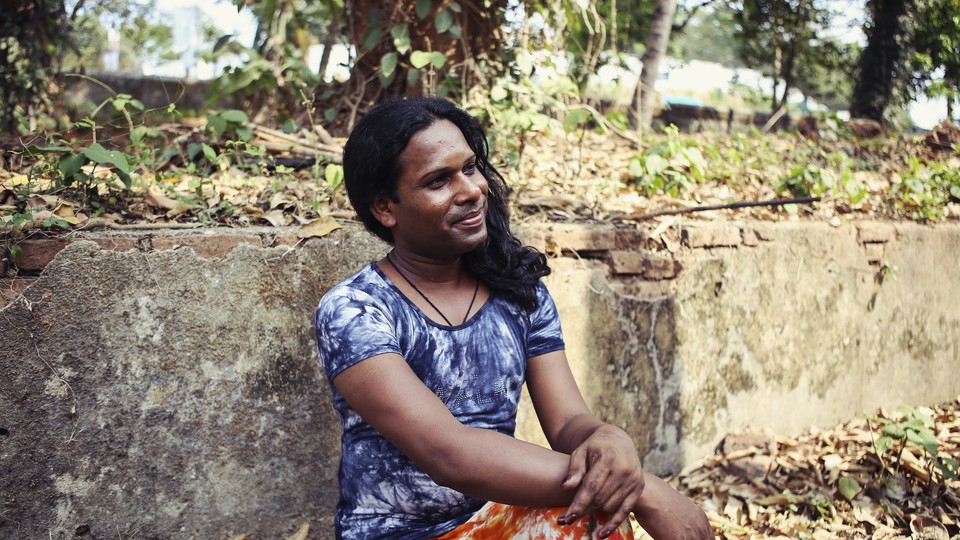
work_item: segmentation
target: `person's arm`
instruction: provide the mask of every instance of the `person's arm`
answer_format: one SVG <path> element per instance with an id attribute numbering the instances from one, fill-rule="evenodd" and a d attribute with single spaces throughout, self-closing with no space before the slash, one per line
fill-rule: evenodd
<path id="1" fill-rule="evenodd" d="M 634 443 L 623 430 L 600 421 L 589 411 L 570 370 L 564 351 L 560 350 L 529 359 L 527 365 L 527 385 L 540 422 L 551 448 L 569 455 L 568 469 L 563 486 L 568 489 L 576 489 L 576 495 L 561 519 L 563 523 L 571 522 L 597 509 L 611 516 L 599 532 L 602 537 L 611 534 L 637 505 L 644 490 L 645 478 Z"/>
<path id="2" fill-rule="evenodd" d="M 638 522 L 649 535 L 656 539 L 685 540 L 711 540 L 715 538 L 709 521 L 704 512 L 693 501 L 679 493 L 661 479 L 649 473 L 645 473 L 645 490 L 633 512 Z"/>
<path id="3" fill-rule="evenodd" d="M 437 483 L 473 497 L 519 506 L 561 506 L 569 504 L 573 497 L 573 490 L 563 490 L 562 483 L 568 468 L 569 456 L 490 430 L 466 427 L 459 422 L 439 399 L 420 380 L 399 355 L 390 353 L 371 357 L 348 368 L 334 378 L 333 383 L 353 409 Z"/>
<path id="4" fill-rule="evenodd" d="M 574 499 L 561 519 L 567 523 L 597 508 L 611 516 L 599 532 L 601 536 L 610 535 L 631 511 L 651 537 L 663 539 L 698 539 L 714 538 L 704 512 L 689 499 L 652 474 L 642 471 L 637 450 L 633 442 L 623 430 L 600 421 L 589 410 L 574 379 L 563 351 L 557 351 L 528 360 L 527 382 L 531 397 L 548 441 L 553 449 L 570 454 L 568 473 L 563 486 L 569 489 L 578 488 Z"/>

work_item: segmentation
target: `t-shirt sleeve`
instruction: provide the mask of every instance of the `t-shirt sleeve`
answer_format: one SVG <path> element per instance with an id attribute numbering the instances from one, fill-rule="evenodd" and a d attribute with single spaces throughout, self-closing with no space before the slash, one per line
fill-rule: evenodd
<path id="1" fill-rule="evenodd" d="M 337 287 L 326 294 L 321 300 L 316 315 L 317 344 L 319 360 L 330 382 L 342 371 L 363 360 L 384 353 L 401 353 L 393 324 L 383 309 L 367 292 L 347 287 Z"/>
<path id="2" fill-rule="evenodd" d="M 531 325 L 526 348 L 528 359 L 551 352 L 564 349 L 564 344 L 559 316 L 553 300 L 545 285 L 541 281 L 537 287 L 538 306 L 530 316 Z"/>

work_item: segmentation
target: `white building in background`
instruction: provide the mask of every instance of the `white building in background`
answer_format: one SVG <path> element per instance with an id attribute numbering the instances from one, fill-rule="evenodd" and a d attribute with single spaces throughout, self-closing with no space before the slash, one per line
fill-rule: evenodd
<path id="1" fill-rule="evenodd" d="M 663 103 L 682 103 L 692 105 L 702 105 L 702 98 L 715 93 L 729 94 L 733 92 L 735 83 L 768 95 L 772 88 L 772 79 L 755 70 L 743 68 L 728 68 L 716 63 L 697 60 L 685 62 L 665 56 L 661 61 L 655 88 Z M 624 66 L 607 65 L 601 66 L 596 76 L 590 80 L 600 87 L 616 86 L 617 104 L 628 105 L 631 99 L 642 69 L 642 60 L 637 56 L 623 56 Z M 792 89 L 788 98 L 789 103 L 800 106 L 804 106 L 811 111 L 827 111 L 827 107 L 809 98 L 805 99 L 802 93 L 796 89 Z"/>
<path id="2" fill-rule="evenodd" d="M 103 55 L 102 60 L 103 66 L 103 70 L 109 72 L 114 72 L 119 70 L 120 47 L 120 40 L 118 32 L 112 28 L 107 28 L 107 50 Z"/>
<path id="3" fill-rule="evenodd" d="M 203 38 L 203 29 L 205 24 L 211 24 L 225 34 L 234 34 L 237 41 L 248 46 L 253 42 L 257 22 L 248 10 L 237 10 L 236 6 L 229 2 L 217 1 L 171 0 L 157 0 L 156 8 L 161 19 L 169 23 L 173 29 L 174 50 L 180 54 L 180 59 L 156 65 L 143 65 L 144 75 L 206 80 L 215 78 L 220 75 L 225 67 L 242 65 L 244 59 L 237 55 L 224 55 L 214 63 L 203 61 L 200 55 L 213 47 L 213 43 L 206 43 Z"/>

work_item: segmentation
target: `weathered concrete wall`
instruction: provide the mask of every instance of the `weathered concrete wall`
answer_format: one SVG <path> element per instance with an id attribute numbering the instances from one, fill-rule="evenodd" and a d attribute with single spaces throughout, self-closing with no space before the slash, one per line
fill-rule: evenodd
<path id="1" fill-rule="evenodd" d="M 384 246 L 353 228 L 296 246 L 264 247 L 297 240 L 256 231 L 97 236 L 95 244 L 68 239 L 22 242 L 21 273 L 44 272 L 0 284 L 6 290 L 24 290 L 0 314 L 0 538 L 68 537 L 84 530 L 95 537 L 226 538 L 242 534 L 278 539 L 308 521 L 316 538 L 329 537 L 340 437 L 325 381 L 315 362 L 312 310 L 323 291 L 384 251 Z M 789 432 L 903 402 L 934 403 L 955 397 L 960 390 L 960 227 L 877 224 L 678 224 L 653 239 L 642 232 L 604 227 L 542 226 L 525 230 L 527 241 L 566 256 L 551 261 L 555 272 L 547 280 L 560 308 L 572 367 L 593 410 L 634 435 L 648 468 L 665 473 L 709 452 L 724 432 L 754 426 Z M 532 411 L 523 407 L 518 428 L 522 437 L 542 441 Z M 654 253 L 641 249 L 657 242 L 670 249 Z"/>
<path id="2" fill-rule="evenodd" d="M 315 362 L 312 311 L 324 291 L 384 249 L 365 235 L 347 234 L 298 249 L 239 246 L 222 259 L 202 259 L 191 248 L 151 252 L 102 250 L 91 242 L 70 244 L 46 269 L 43 275 L 0 315 L 0 538 L 70 538 L 86 531 L 94 538 L 233 538 L 244 533 L 256 538 L 281 538 L 293 533 L 302 522 L 310 522 L 317 538 L 328 538 L 336 499 L 339 423 L 329 403 L 329 389 Z"/>
<path id="3" fill-rule="evenodd" d="M 684 374 L 680 385 L 684 456 L 696 456 L 711 448 L 725 431 L 748 426 L 768 426 L 787 433 L 901 403 L 936 403 L 957 397 L 960 386 L 960 226 L 929 227 L 907 224 L 867 224 L 835 228 L 825 224 L 753 225 L 746 230 L 760 241 L 755 247 L 717 248 L 704 256 L 689 260 L 677 281 L 675 297 L 677 357 L 683 359 Z"/>

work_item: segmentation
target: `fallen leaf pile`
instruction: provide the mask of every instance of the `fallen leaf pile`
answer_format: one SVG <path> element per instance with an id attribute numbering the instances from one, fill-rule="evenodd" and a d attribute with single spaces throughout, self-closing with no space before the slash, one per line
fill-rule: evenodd
<path id="1" fill-rule="evenodd" d="M 818 202 L 795 205 L 713 210 L 688 214 L 690 219 L 822 220 L 838 225 L 844 220 L 861 218 L 935 220 L 960 220 L 960 129 L 950 123 L 926 135 L 867 140 L 824 132 L 816 142 L 795 133 L 749 133 L 649 134 L 640 139 L 607 132 L 529 133 L 521 154 L 507 141 L 496 139 L 490 156 L 511 187 L 512 216 L 520 221 L 599 222 L 656 222 L 651 215 L 665 210 L 687 212 L 703 206 L 791 198 L 804 189 L 823 199 Z M 200 145 L 204 131 L 201 125 L 168 125 L 162 133 L 170 148 L 153 150 L 160 156 L 131 155 L 130 189 L 107 167 L 88 162 L 80 171 L 89 178 L 87 188 L 57 185 L 59 153 L 31 158 L 9 140 L 0 152 L 0 229 L 54 233 L 63 229 L 120 228 L 159 228 L 165 226 L 250 225 L 301 226 L 323 216 L 349 220 L 355 217 L 345 194 L 338 162 L 344 139 L 308 132 L 288 134 L 251 124 L 253 153 L 228 145 L 216 146 L 217 161 L 200 167 L 188 161 L 186 147 Z M 653 154 L 680 184 L 671 194 L 651 187 L 635 176 L 637 165 Z M 703 158 L 696 171 L 675 150 L 694 147 Z M 937 188 L 922 190 L 933 174 L 939 174 Z M 74 146 L 82 149 L 86 141 L 75 141 Z"/>
<path id="2" fill-rule="evenodd" d="M 935 435 L 935 442 L 910 435 L 907 439 L 922 442 L 937 451 L 935 456 L 913 441 L 886 448 L 881 438 L 897 430 L 888 426 L 904 421 L 904 410 L 882 411 L 875 417 L 855 419 L 828 430 L 812 429 L 797 437 L 746 432 L 727 435 L 713 456 L 691 465 L 669 481 L 704 508 L 718 537 L 725 539 L 771 538 L 862 538 L 876 540 L 916 538 L 943 540 L 960 537 L 960 481 L 956 477 L 956 460 L 960 458 L 960 400 L 928 409 L 921 407 L 914 409 L 931 420 L 928 435 Z M 953 468 L 940 469 L 937 465 L 953 460 Z M 641 530 L 636 538 L 645 538 Z"/>

